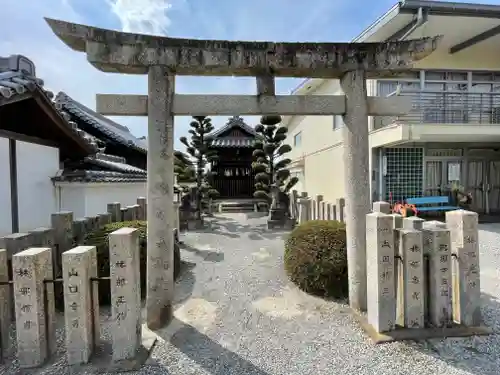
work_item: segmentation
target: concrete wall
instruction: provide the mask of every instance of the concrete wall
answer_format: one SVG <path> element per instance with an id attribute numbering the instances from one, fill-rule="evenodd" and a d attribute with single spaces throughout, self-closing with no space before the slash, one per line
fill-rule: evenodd
<path id="1" fill-rule="evenodd" d="M 137 198 L 141 196 L 146 197 L 147 188 L 145 182 L 141 183 L 63 183 L 57 184 L 57 189 L 60 205 L 60 210 L 66 210 L 74 212 L 75 218 L 95 215 L 106 212 L 107 204 L 113 202 L 119 202 L 122 207 L 130 205 L 135 205 Z"/>

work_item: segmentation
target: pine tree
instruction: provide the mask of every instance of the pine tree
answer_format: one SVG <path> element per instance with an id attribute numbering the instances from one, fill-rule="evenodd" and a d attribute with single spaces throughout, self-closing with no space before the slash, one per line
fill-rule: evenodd
<path id="1" fill-rule="evenodd" d="M 206 170 L 207 165 L 217 159 L 217 155 L 215 150 L 211 149 L 212 140 L 206 136 L 214 130 L 210 117 L 202 116 L 193 116 L 193 120 L 190 124 L 191 129 L 189 130 L 190 136 L 189 140 L 185 137 L 180 137 L 180 142 L 186 146 L 186 150 L 193 160 L 195 172 L 197 192 L 196 201 L 197 206 L 196 211 L 197 219 L 201 219 L 201 215 L 202 209 L 209 199 L 219 195 L 218 191 L 212 188 L 210 184 L 211 178 L 211 173 Z"/>
<path id="2" fill-rule="evenodd" d="M 292 159 L 281 157 L 292 150 L 291 146 L 283 143 L 287 135 L 287 128 L 278 125 L 281 121 L 281 116 L 272 115 L 274 116 L 262 116 L 261 123 L 255 126 L 255 130 L 262 138 L 255 143 L 253 154 L 254 161 L 252 167 L 256 174 L 254 179 L 256 180 L 254 198 L 263 199 L 271 203 L 270 189 L 273 185 L 279 187 L 281 191 L 288 194 L 298 181 L 297 177 L 290 178 L 290 172 L 288 167 Z"/>
<path id="3" fill-rule="evenodd" d="M 177 175 L 177 179 L 178 183 L 194 182 L 196 180 L 195 171 L 192 161 L 189 158 L 185 153 L 176 150 L 174 153 L 174 171 Z"/>

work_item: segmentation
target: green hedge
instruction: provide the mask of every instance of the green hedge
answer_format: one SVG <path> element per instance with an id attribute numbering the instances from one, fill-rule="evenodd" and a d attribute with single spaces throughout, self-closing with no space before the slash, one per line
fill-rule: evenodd
<path id="1" fill-rule="evenodd" d="M 92 246 L 96 246 L 97 253 L 98 273 L 98 277 L 106 277 L 110 276 L 109 250 L 109 244 L 108 240 L 109 234 L 123 227 L 135 228 L 139 230 L 140 258 L 140 269 L 141 297 L 145 299 L 146 291 L 146 264 L 147 242 L 147 221 L 132 221 L 130 222 L 124 222 L 112 223 L 107 225 L 88 234 L 84 240 L 84 245 Z M 100 305 L 109 305 L 110 301 L 110 280 L 101 280 L 99 283 L 99 301 Z M 177 279 L 180 271 L 180 251 L 177 243 L 174 247 L 174 278 Z M 63 297 L 62 284 L 59 283 L 54 286 L 62 286 L 55 289 L 57 308 L 63 310 Z"/>
<path id="2" fill-rule="evenodd" d="M 329 221 L 317 220 L 304 223 L 294 229 L 285 242 L 284 264 L 286 272 L 291 280 L 301 289 L 309 293 L 325 297 L 344 298 L 348 296 L 347 259 L 345 224 L 337 221 Z"/>

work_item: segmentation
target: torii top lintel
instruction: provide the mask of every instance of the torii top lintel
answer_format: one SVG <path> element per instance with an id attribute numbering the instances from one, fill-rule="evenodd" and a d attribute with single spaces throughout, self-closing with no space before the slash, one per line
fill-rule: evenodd
<path id="1" fill-rule="evenodd" d="M 284 77 L 339 78 L 346 72 L 361 69 L 366 71 L 367 77 L 372 77 L 383 73 L 403 71 L 411 68 L 413 62 L 422 59 L 434 51 L 441 36 L 404 41 L 394 41 L 378 43 L 291 43 L 184 39 L 121 32 L 45 18 L 53 31 L 66 45 L 77 51 L 86 52 L 88 61 L 101 71 L 134 74 L 146 74 L 150 65 L 167 65 L 176 75 L 237 76 L 257 76 L 267 74 Z"/>

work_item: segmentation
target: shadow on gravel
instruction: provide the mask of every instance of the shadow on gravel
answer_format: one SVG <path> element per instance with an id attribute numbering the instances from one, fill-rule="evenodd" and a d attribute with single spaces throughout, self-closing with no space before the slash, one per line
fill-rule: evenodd
<path id="1" fill-rule="evenodd" d="M 262 375 L 270 375 L 269 373 L 261 369 L 237 354 L 227 349 L 206 335 L 202 333 L 192 326 L 184 323 L 178 319 L 174 318 L 171 324 L 162 332 L 156 332 L 161 337 L 210 374 L 218 375 L 227 374 Z M 165 374 L 169 373 L 168 369 L 156 363 L 150 363 L 154 366 L 160 366 L 164 368 Z"/>
<path id="2" fill-rule="evenodd" d="M 482 292 L 481 298 L 483 319 L 486 326 L 493 329 L 494 333 L 487 336 L 477 336 L 465 338 L 448 338 L 443 340 L 437 339 L 407 342 L 408 346 L 458 369 L 462 370 L 475 375 L 493 375 L 500 374 L 500 368 L 498 351 L 500 351 L 500 317 L 500 302 L 497 297 Z"/>
<path id="3" fill-rule="evenodd" d="M 176 281 L 174 299 L 174 304 L 179 304 L 191 297 L 194 287 L 196 279 L 193 270 L 197 264 L 195 263 L 182 260 L 181 263 L 181 269 L 179 277 Z"/>
<path id="4" fill-rule="evenodd" d="M 203 260 L 211 262 L 222 262 L 224 259 L 224 253 L 221 253 L 209 250 L 201 250 L 185 243 L 181 243 L 179 247 L 183 250 L 190 252 L 202 258 Z"/>
<path id="5" fill-rule="evenodd" d="M 247 235 L 250 240 L 272 240 L 285 238 L 289 231 L 285 230 L 271 230 L 267 229 L 267 222 L 263 224 L 261 219 L 267 215 L 262 216 L 262 213 L 246 213 L 247 220 L 259 220 L 258 222 L 249 224 L 243 224 L 237 220 L 227 216 L 215 216 L 210 219 L 210 224 L 206 229 L 194 231 L 196 233 L 210 233 L 232 238 L 240 238 L 243 236 Z"/>

